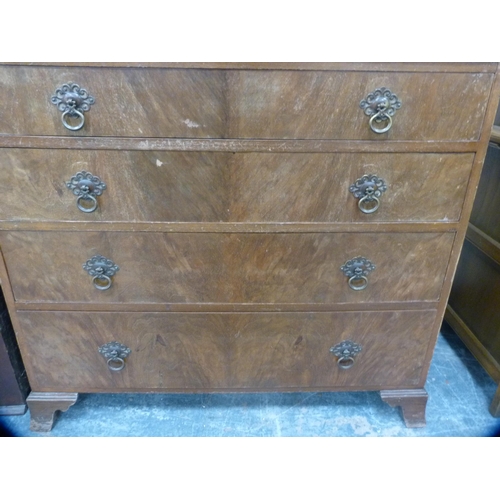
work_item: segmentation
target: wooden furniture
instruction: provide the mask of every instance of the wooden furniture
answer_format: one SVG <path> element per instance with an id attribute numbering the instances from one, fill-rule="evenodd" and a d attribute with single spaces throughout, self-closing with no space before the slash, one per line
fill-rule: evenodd
<path id="1" fill-rule="evenodd" d="M 464 236 L 500 92 L 497 64 L 492 64 L 174 63 L 170 64 L 6 65 L 0 67 L 0 168 L 2 281 L 33 391 L 28 398 L 33 430 L 50 431 L 55 412 L 74 405 L 78 392 L 351 391 L 376 389 L 391 406 L 401 406 L 407 426 L 425 425 L 425 380 Z"/>
<path id="2" fill-rule="evenodd" d="M 29 386 L 26 374 L 15 338 L 12 326 L 5 302 L 0 289 L 0 416 L 5 415 L 22 415 L 27 411 L 26 398 L 29 392 Z"/>
<path id="3" fill-rule="evenodd" d="M 499 108 L 492 133 L 491 139 L 470 220 L 462 253 L 459 262 L 446 313 L 444 318 L 460 337 L 489 374 L 499 385 L 490 407 L 490 411 L 493 416 L 500 417 L 500 108 Z"/>

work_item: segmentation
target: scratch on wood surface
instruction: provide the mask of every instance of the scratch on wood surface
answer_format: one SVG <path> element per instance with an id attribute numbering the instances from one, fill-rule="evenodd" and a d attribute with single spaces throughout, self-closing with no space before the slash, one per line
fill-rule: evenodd
<path id="1" fill-rule="evenodd" d="M 190 128 L 199 128 L 200 126 L 199 124 L 188 119 L 187 119 L 182 122 L 184 123 Z"/>

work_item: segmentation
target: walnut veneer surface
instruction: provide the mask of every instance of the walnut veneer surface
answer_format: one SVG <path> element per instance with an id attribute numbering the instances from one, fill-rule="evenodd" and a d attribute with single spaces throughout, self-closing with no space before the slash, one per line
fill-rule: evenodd
<path id="1" fill-rule="evenodd" d="M 28 400 L 34 430 L 50 431 L 56 410 L 67 410 L 82 392 L 162 391 L 166 392 L 379 390 L 390 406 L 401 406 L 407 426 L 425 425 L 425 381 L 464 237 L 500 91 L 498 64 L 180 63 L 163 64 L 27 63 L 0 65 L 0 214 L 1 280 L 32 390 Z M 62 85 L 75 82 L 96 100 L 81 113 L 85 124 L 78 130 L 68 130 L 51 98 Z M 78 172 L 89 172 L 106 184 L 94 212 L 82 212 L 68 183 Z M 388 132 L 373 131 L 360 102 L 385 87 L 402 103 L 388 120 L 385 100 L 377 110 L 384 120 L 372 123 L 377 130 L 391 122 Z M 363 214 L 350 187 L 360 178 L 375 175 L 384 180 L 383 189 L 361 206 L 378 209 Z M 99 254 L 120 267 L 112 277 L 93 279 L 82 266 Z M 364 277 L 349 279 L 340 268 L 358 256 L 370 260 L 375 267 Z M 112 341 L 125 345 L 129 352 L 105 358 L 99 349 Z M 82 119 L 69 111 L 64 120 L 73 127 Z M 88 209 L 89 198 L 84 195 L 80 206 Z"/>

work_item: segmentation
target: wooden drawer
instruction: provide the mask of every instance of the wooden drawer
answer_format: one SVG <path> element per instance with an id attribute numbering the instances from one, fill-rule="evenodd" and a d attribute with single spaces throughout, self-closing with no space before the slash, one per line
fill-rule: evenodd
<path id="1" fill-rule="evenodd" d="M 460 217 L 474 154 L 339 153 L 333 154 L 167 152 L 0 149 L 0 216 L 2 220 L 17 221 L 28 220 L 101 221 L 241 222 L 342 222 L 457 221 Z M 93 213 L 85 213 L 77 208 L 77 198 L 65 183 L 82 170 L 97 176 L 107 185 L 101 196 L 95 196 L 99 206 Z M 364 175 L 375 175 L 384 180 L 387 188 L 380 198 L 380 207 L 375 213 L 365 214 L 358 207 L 358 201 L 348 188 Z"/>
<path id="2" fill-rule="evenodd" d="M 2 63 L 0 73 L 0 276 L 32 388 L 28 401 L 33 430 L 50 431 L 55 411 L 66 411 L 76 400 L 78 392 L 157 392 L 380 390 L 383 401 L 401 406 L 407 426 L 424 426 L 427 395 L 423 387 L 460 252 L 500 88 L 497 64 L 323 63 L 162 63 L 158 64 Z M 56 97 L 57 89 L 72 82 L 92 95 L 81 117 L 67 120 L 82 127 L 70 131 Z M 96 199 L 96 209 L 85 212 L 67 183 L 82 171 L 98 177 L 107 186 Z M 362 102 L 383 88 L 398 96 L 392 118 L 372 128 Z M 378 209 L 364 214 L 350 188 L 364 176 L 376 176 L 385 182 Z M 131 350 L 122 366 L 108 364 L 98 349 L 114 340 Z M 97 281 L 87 273 L 91 259 L 100 261 L 101 272 L 112 264 L 112 276 Z M 332 348 L 350 340 L 360 351 L 343 356 L 344 368 Z"/>
<path id="3" fill-rule="evenodd" d="M 82 302 L 106 304 L 121 303 L 159 303 L 174 304 L 217 303 L 240 304 L 287 304 L 302 303 L 315 304 L 426 301 L 438 301 L 455 235 L 451 233 L 361 233 L 263 234 L 108 232 L 28 232 L 15 231 L 0 233 L 0 242 L 16 300 L 23 302 L 50 302 L 55 303 Z M 97 253 L 111 260 L 121 268 L 112 279 L 113 284 L 107 291 L 97 290 L 82 265 Z M 359 256 L 369 259 L 377 268 L 368 276 L 368 285 L 364 290 L 354 291 L 348 285 L 348 280 L 340 268 L 349 260 Z"/>
<path id="4" fill-rule="evenodd" d="M 141 68 L 15 67 L 0 67 L 0 102 L 8 103 L 0 108 L 0 134 L 56 136 L 62 135 L 144 137 L 280 139 L 328 139 L 363 140 L 386 139 L 419 141 L 434 140 L 472 141 L 478 139 L 487 100 L 495 75 L 488 73 L 428 73 L 337 71 L 274 71 Z M 68 82 L 77 83 L 95 98 L 95 102 L 85 114 L 85 125 L 78 132 L 66 130 L 61 121 L 61 113 L 50 100 L 57 88 Z M 388 87 L 403 104 L 394 117 L 394 124 L 388 133 L 380 135 L 371 131 L 360 102 L 377 88 Z"/>
<path id="5" fill-rule="evenodd" d="M 265 391 L 293 389 L 314 390 L 340 388 L 371 389 L 418 386 L 421 380 L 436 311 L 388 311 L 382 312 L 239 314 L 121 313 L 21 312 L 19 316 L 27 368 L 34 391 L 145 391 L 150 390 L 181 391 L 231 390 Z M 121 371 L 110 371 L 98 348 L 111 341 L 121 342 L 131 350 Z M 329 349 L 344 340 L 351 340 L 363 348 L 354 358 L 354 363 L 349 369 L 341 369 L 337 363 L 338 359 Z"/>

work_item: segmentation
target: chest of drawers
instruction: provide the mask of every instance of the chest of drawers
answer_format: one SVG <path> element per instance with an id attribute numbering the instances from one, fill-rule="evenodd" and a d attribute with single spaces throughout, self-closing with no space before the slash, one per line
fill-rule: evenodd
<path id="1" fill-rule="evenodd" d="M 401 406 L 407 426 L 424 426 L 427 395 L 424 386 L 464 236 L 500 92 L 497 64 L 337 64 L 333 63 L 167 64 L 47 64 L 0 65 L 0 277 L 32 389 L 28 400 L 33 430 L 50 431 L 56 410 L 67 410 L 82 392 L 342 391 L 377 390 L 390 405 Z"/>

